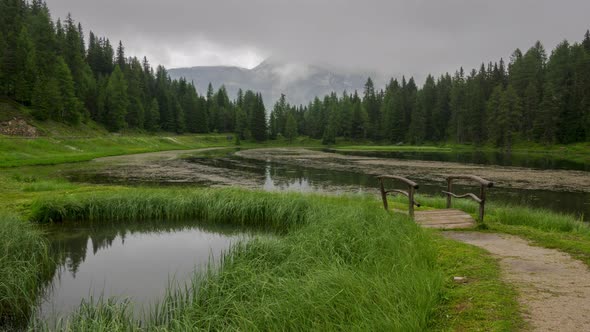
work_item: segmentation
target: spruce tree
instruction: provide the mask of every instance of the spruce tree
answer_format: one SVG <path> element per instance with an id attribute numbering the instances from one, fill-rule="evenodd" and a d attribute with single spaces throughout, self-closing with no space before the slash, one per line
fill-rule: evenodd
<path id="1" fill-rule="evenodd" d="M 583 40 L 582 44 L 587 52 L 590 54 L 590 30 L 587 30 L 584 36 L 584 40 Z"/>
<path id="2" fill-rule="evenodd" d="M 70 70 L 65 61 L 62 57 L 58 57 L 55 72 L 55 77 L 59 84 L 61 92 L 61 99 L 63 103 L 59 118 L 62 121 L 72 124 L 78 124 L 82 118 L 83 106 L 79 99 L 76 97 L 74 81 Z"/>
<path id="3" fill-rule="evenodd" d="M 119 43 L 116 53 L 116 64 L 122 69 L 120 70 L 125 70 L 126 65 L 126 61 L 125 57 L 124 48 L 121 40 Z"/>
<path id="4" fill-rule="evenodd" d="M 557 123 L 559 118 L 560 104 L 559 99 L 551 82 L 547 82 L 544 87 L 543 92 L 543 98 L 540 107 L 540 112 L 535 121 L 534 128 L 535 135 L 539 141 L 548 144 L 554 143 L 556 139 L 557 127 Z"/>
<path id="5" fill-rule="evenodd" d="M 289 112 L 287 116 L 285 128 L 285 136 L 288 140 L 291 144 L 295 138 L 296 138 L 298 134 L 297 123 L 295 118 L 292 112 Z"/>
<path id="6" fill-rule="evenodd" d="M 53 77 L 49 78 L 39 78 L 36 82 L 33 90 L 32 99 L 32 113 L 35 118 L 42 121 L 51 119 L 60 121 L 59 114 L 60 110 L 63 109 L 63 102 L 58 81 Z"/>
<path id="7" fill-rule="evenodd" d="M 37 73 L 36 70 L 36 51 L 33 43 L 31 39 L 27 28 L 23 27 L 21 30 L 17 39 L 16 50 L 16 70 L 19 74 L 15 77 L 14 86 L 14 96 L 16 100 L 22 103 L 29 104 L 31 100 L 31 94 L 34 87 Z"/>
<path id="8" fill-rule="evenodd" d="M 125 119 L 128 109 L 129 102 L 127 92 L 127 83 L 119 66 L 117 65 L 110 78 L 105 92 L 106 96 L 105 106 L 106 110 L 105 119 L 105 124 L 109 130 L 114 131 L 120 130 L 126 127 Z"/>
<path id="9" fill-rule="evenodd" d="M 413 111 L 410 126 L 408 132 L 408 141 L 413 144 L 417 144 L 419 145 L 423 143 L 426 135 L 426 121 L 424 100 L 423 99 L 424 97 L 422 93 L 420 93 L 417 98 L 415 102 L 414 113 Z"/>
<path id="10" fill-rule="evenodd" d="M 145 122 L 144 126 L 146 130 L 153 132 L 160 130 L 160 115 L 159 106 L 157 101 L 154 97 L 149 105 L 149 107 L 145 114 Z"/>

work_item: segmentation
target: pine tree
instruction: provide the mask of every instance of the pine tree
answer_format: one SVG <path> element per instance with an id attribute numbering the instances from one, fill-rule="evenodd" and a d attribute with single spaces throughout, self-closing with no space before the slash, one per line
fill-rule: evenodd
<path id="1" fill-rule="evenodd" d="M 33 90 L 32 99 L 33 115 L 36 119 L 44 121 L 50 119 L 59 120 L 59 112 L 63 107 L 62 98 L 58 81 L 52 77 L 47 79 L 43 78 L 39 78 L 36 82 Z"/>
<path id="2" fill-rule="evenodd" d="M 243 109 L 243 100 L 242 102 L 242 106 L 238 106 L 236 109 L 236 118 L 235 131 L 237 136 L 241 139 L 249 139 L 248 120 L 246 112 Z"/>
<path id="3" fill-rule="evenodd" d="M 515 89 L 510 85 L 509 85 L 503 95 L 500 105 L 499 113 L 496 119 L 499 129 L 502 133 L 502 142 L 504 147 L 507 151 L 511 151 L 521 119 L 521 106 L 520 101 Z"/>
<path id="4" fill-rule="evenodd" d="M 493 91 L 490 98 L 487 103 L 487 128 L 488 136 L 490 140 L 494 145 L 498 146 L 502 146 L 502 125 L 500 117 L 501 110 L 501 106 L 503 98 L 504 93 L 503 88 L 500 83 Z"/>
<path id="5" fill-rule="evenodd" d="M 422 93 L 420 93 L 417 98 L 415 104 L 414 111 L 412 115 L 410 126 L 408 132 L 408 139 L 410 143 L 419 145 L 423 143 L 426 135 L 426 119 L 425 112 L 424 97 Z"/>
<path id="6" fill-rule="evenodd" d="M 125 117 L 127 113 L 129 102 L 127 92 L 127 83 L 119 66 L 117 65 L 108 82 L 106 89 L 106 100 L 105 104 L 106 112 L 105 124 L 110 131 L 117 131 L 126 127 Z"/>
<path id="7" fill-rule="evenodd" d="M 367 128 L 368 116 L 365 110 L 362 106 L 362 103 L 356 91 L 355 92 L 352 99 L 352 121 L 351 134 L 354 139 L 362 139 L 366 137 L 367 133 Z"/>
<path id="8" fill-rule="evenodd" d="M 250 110 L 250 131 L 254 139 L 258 141 L 262 141 L 266 140 L 267 136 L 267 131 L 266 114 L 262 97 L 259 93 L 255 95 L 252 91 L 247 91 L 244 98 L 244 103 L 249 106 L 246 108 Z"/>
<path id="9" fill-rule="evenodd" d="M 125 70 L 126 64 L 126 60 L 124 52 L 124 48 L 121 40 L 119 43 L 116 53 L 116 64 L 122 69 L 120 70 Z"/>
<path id="10" fill-rule="evenodd" d="M 549 144 L 554 143 L 556 139 L 557 125 L 560 109 L 560 103 L 559 99 L 556 95 L 555 89 L 551 82 L 547 82 L 544 87 L 543 92 L 543 99 L 540 108 L 540 112 L 536 119 L 534 126 L 535 137 L 540 141 Z"/>
<path id="11" fill-rule="evenodd" d="M 584 47 L 586 51 L 586 52 L 590 53 L 590 30 L 587 30 L 584 36 L 584 40 L 583 40 L 582 44 Z"/>
<path id="12" fill-rule="evenodd" d="M 380 133 L 381 129 L 379 108 L 375 91 L 374 84 L 371 78 L 369 77 L 366 82 L 364 88 L 363 106 L 364 110 L 368 117 L 368 127 L 369 135 L 372 139 L 377 140 L 380 138 Z"/>
<path id="13" fill-rule="evenodd" d="M 82 117 L 82 113 L 83 105 L 77 97 L 76 98 L 74 81 L 70 70 L 65 61 L 62 57 L 58 57 L 55 72 L 55 77 L 59 84 L 61 92 L 61 99 L 63 103 L 63 107 L 60 112 L 59 119 L 62 121 L 72 124 L 78 124 Z"/>
<path id="14" fill-rule="evenodd" d="M 144 127 L 149 131 L 154 132 L 159 130 L 160 128 L 160 124 L 159 126 L 160 120 L 160 115 L 159 106 L 157 100 L 153 98 L 145 114 L 145 122 Z"/>
<path id="15" fill-rule="evenodd" d="M 36 79 L 36 51 L 33 43 L 29 35 L 27 27 L 23 27 L 17 39 L 16 50 L 16 59 L 17 57 L 16 70 L 19 73 L 14 82 L 14 96 L 17 101 L 27 104 L 29 104 L 31 100 L 31 95 Z"/>
<path id="16" fill-rule="evenodd" d="M 292 112 L 289 112 L 287 116 L 285 128 L 285 137 L 290 141 L 288 142 L 292 143 L 294 139 L 298 136 L 297 123 L 295 118 Z"/>
<path id="17" fill-rule="evenodd" d="M 539 113 L 539 94 L 537 90 L 537 86 L 534 82 L 530 82 L 525 91 L 523 99 L 522 112 L 523 110 L 523 119 L 520 131 L 527 139 L 533 139 L 533 126 Z"/>

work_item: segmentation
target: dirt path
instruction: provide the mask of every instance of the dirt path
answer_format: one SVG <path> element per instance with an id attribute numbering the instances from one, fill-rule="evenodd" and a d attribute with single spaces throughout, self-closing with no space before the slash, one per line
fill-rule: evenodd
<path id="1" fill-rule="evenodd" d="M 590 331 L 590 271 L 586 265 L 564 253 L 554 250 L 532 246 L 522 239 L 511 235 L 470 232 L 442 232 L 446 237 L 480 247 L 485 249 L 498 258 L 505 279 L 516 286 L 519 293 L 519 301 L 526 311 L 525 318 L 535 331 Z"/>

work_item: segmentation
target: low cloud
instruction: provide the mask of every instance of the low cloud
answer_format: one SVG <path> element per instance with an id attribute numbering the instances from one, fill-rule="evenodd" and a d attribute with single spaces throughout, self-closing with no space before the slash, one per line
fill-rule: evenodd
<path id="1" fill-rule="evenodd" d="M 114 44 L 122 39 L 129 55 L 147 55 L 153 64 L 162 64 L 169 67 L 208 65 L 237 65 L 250 68 L 267 56 L 295 63 L 325 64 L 350 70 L 372 70 L 387 76 L 402 73 L 422 77 L 427 73 L 439 73 L 456 70 L 460 65 L 468 68 L 477 67 L 480 63 L 505 58 L 517 47 L 525 49 L 540 39 L 549 51 L 563 39 L 580 40 L 589 26 L 590 1 L 584 0 L 498 0 L 493 2 L 476 0 L 404 1 L 383 0 L 353 1 L 304 0 L 300 1 L 276 0 L 163 1 L 149 0 L 47 0 L 54 17 L 64 17 L 68 12 L 88 30 L 110 37 Z"/>

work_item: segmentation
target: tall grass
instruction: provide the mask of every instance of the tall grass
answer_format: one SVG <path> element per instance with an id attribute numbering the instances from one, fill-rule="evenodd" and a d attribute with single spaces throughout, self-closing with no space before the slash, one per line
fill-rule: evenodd
<path id="1" fill-rule="evenodd" d="M 33 225 L 13 215 L 0 211 L 0 327 L 16 324 L 28 317 L 37 300 L 43 280 L 43 273 L 52 267 L 47 241 L 40 230 Z"/>
<path id="2" fill-rule="evenodd" d="M 30 220 L 37 222 L 87 221 L 100 222 L 118 222 L 160 220 L 164 222 L 193 219 L 201 222 L 266 228 L 278 231 L 286 231 L 292 226 L 305 223 L 311 200 L 301 195 L 292 194 L 278 195 L 267 193 L 228 189 L 223 190 L 217 189 L 185 190 L 180 189 L 164 190 L 140 190 L 126 190 L 115 193 L 100 193 L 88 195 L 73 195 L 62 197 L 45 199 L 32 203 Z"/>
<path id="3" fill-rule="evenodd" d="M 260 237 L 235 247 L 227 253 L 220 267 L 198 276 L 185 288 L 172 289 L 149 318 L 141 324 L 129 314 L 119 315 L 125 309 L 111 304 L 84 307 L 69 320 L 63 322 L 57 329 L 74 331 L 87 326 L 88 320 L 99 322 L 93 329 L 108 326 L 134 329 L 140 326 L 147 330 L 365 330 L 417 331 L 426 329 L 439 300 L 443 277 L 436 264 L 436 253 L 429 235 L 404 216 L 393 216 L 380 209 L 377 200 L 365 198 L 343 198 L 293 194 L 275 194 L 234 190 L 197 190 L 189 191 L 135 189 L 114 195 L 74 196 L 36 202 L 32 216 L 37 221 L 84 220 L 94 222 L 161 219 L 161 220 L 193 218 L 212 222 L 261 227 L 285 233 L 278 237 Z M 121 317 L 127 317 L 125 324 L 121 323 Z"/>

